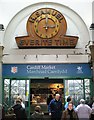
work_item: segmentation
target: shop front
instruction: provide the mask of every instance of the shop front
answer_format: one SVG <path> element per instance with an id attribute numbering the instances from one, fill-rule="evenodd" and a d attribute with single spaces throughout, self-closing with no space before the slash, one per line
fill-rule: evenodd
<path id="1" fill-rule="evenodd" d="M 89 100 L 92 96 L 92 71 L 90 67 L 90 64 L 86 63 L 71 63 L 73 64 L 65 63 L 41 63 L 37 64 L 4 64 L 2 65 L 3 75 L 3 103 L 6 109 L 13 105 L 15 102 L 15 100 L 18 95 L 22 96 L 25 106 L 28 116 L 34 111 L 34 107 L 39 104 L 42 108 L 42 110 L 45 114 L 48 113 L 48 109 L 47 100 L 51 94 L 53 98 L 55 93 L 59 93 L 61 96 L 62 104 L 64 105 L 65 102 L 68 95 L 71 95 L 75 104 L 76 105 L 77 105 L 80 99 L 83 98 Z"/>

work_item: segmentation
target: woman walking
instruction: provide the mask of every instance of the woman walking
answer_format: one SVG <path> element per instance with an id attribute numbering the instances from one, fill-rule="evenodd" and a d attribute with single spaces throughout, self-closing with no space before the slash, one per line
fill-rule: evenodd
<path id="1" fill-rule="evenodd" d="M 68 103 L 68 108 L 64 111 L 63 112 L 61 120 L 78 120 L 78 118 L 77 114 L 74 110 L 73 107 L 73 103 L 71 102 Z"/>

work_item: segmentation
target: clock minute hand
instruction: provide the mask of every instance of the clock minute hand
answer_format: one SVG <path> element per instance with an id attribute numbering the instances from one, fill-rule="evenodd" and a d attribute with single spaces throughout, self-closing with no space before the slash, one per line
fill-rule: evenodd
<path id="1" fill-rule="evenodd" d="M 48 27 L 48 15 L 46 13 L 46 24 L 45 28 L 47 31 Z"/>

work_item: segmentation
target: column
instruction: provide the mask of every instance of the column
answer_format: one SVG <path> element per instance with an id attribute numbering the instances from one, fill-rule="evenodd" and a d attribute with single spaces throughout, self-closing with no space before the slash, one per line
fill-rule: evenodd
<path id="1" fill-rule="evenodd" d="M 93 92 L 93 96 L 94 98 L 94 94 L 93 90 L 94 92 L 94 0 L 92 3 L 92 23 L 90 27 L 91 33 L 91 43 L 89 47 L 91 52 L 91 59 L 93 71 L 93 83 L 92 88 L 93 88 L 92 92 Z"/>
<path id="2" fill-rule="evenodd" d="M 94 96 L 94 92 L 93 91 L 94 91 L 94 45 L 93 44 L 89 46 L 91 53 L 91 58 L 93 71 L 93 86 L 92 89 L 93 87 L 92 93 L 93 92 L 93 96 Z"/>
<path id="3" fill-rule="evenodd" d="M 0 120 L 2 119 L 2 58 L 3 50 L 3 46 L 0 46 Z"/>

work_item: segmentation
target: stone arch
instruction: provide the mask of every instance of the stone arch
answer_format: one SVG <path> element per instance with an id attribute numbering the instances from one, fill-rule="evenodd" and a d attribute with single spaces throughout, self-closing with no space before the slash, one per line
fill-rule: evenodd
<path id="1" fill-rule="evenodd" d="M 39 2 L 41 3 L 36 3 L 28 6 L 24 8 L 20 11 L 12 18 L 7 27 L 5 32 L 4 39 L 4 45 L 5 49 L 4 50 L 4 54 L 11 54 L 10 50 L 11 52 L 14 49 L 13 46 L 15 43 L 15 36 L 14 34 L 17 27 L 21 22 L 22 21 L 27 17 L 33 12 L 38 9 L 45 7 L 50 7 L 55 8 L 55 5 L 57 10 L 58 10 L 66 16 L 69 21 L 72 21 L 73 25 L 77 27 L 76 28 L 78 31 L 79 36 L 80 34 L 79 38 L 80 36 L 80 41 L 77 46 L 77 48 L 85 48 L 85 46 L 90 40 L 89 32 L 85 23 L 82 19 L 77 13 L 67 6 L 57 3 L 51 2 Z"/>

